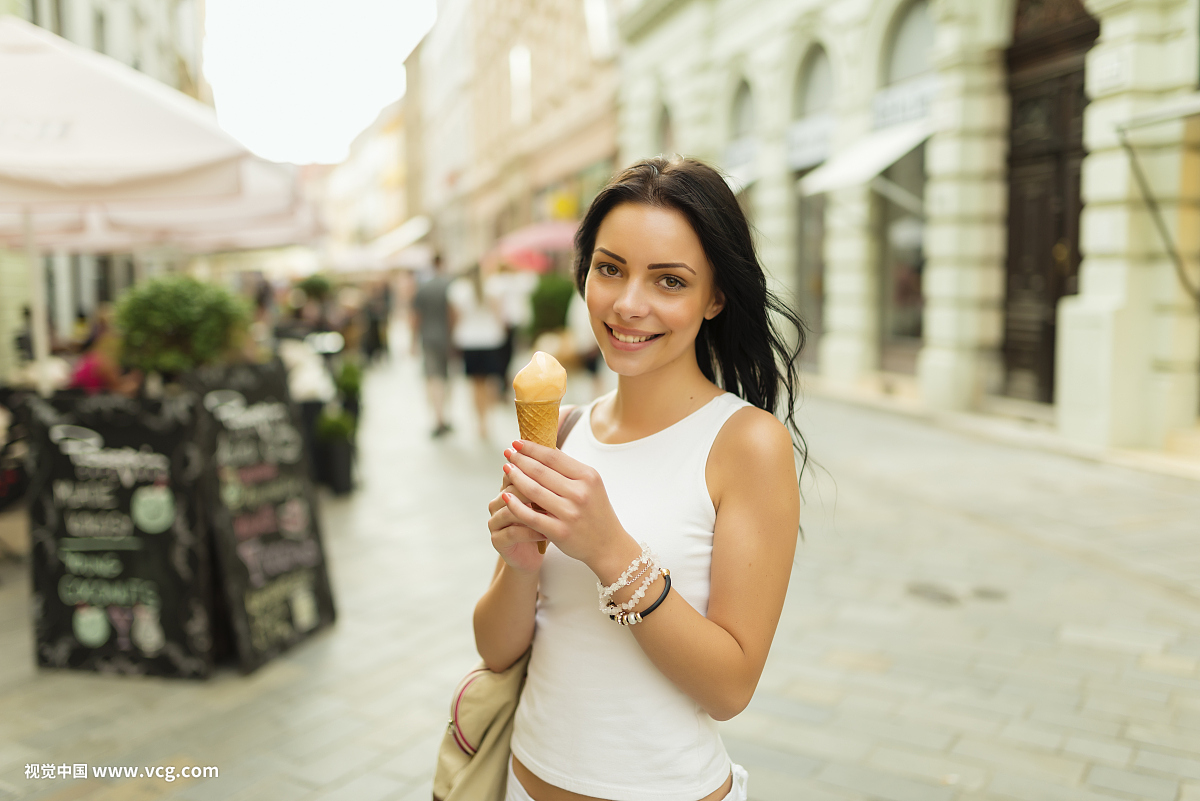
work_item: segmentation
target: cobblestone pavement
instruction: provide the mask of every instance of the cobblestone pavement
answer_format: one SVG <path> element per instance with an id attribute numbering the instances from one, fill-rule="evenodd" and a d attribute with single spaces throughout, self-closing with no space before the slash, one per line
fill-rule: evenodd
<path id="1" fill-rule="evenodd" d="M 774 648 L 752 707 L 723 727 L 731 755 L 751 770 L 750 796 L 758 801 L 894 800 L 1200 800 L 1200 484 L 1001 445 L 885 414 L 810 398 L 802 420 L 819 465 L 806 489 L 805 534 Z M 457 434 L 432 442 L 415 364 L 399 359 L 367 376 L 360 489 L 347 499 L 324 502 L 325 531 L 340 619 L 335 628 L 247 677 L 227 669 L 203 683 L 34 670 L 25 568 L 9 563 L 0 568 L 0 799 L 320 799 L 424 801 L 451 688 L 475 660 L 469 614 L 495 563 L 484 532 L 485 505 L 500 484 L 501 444 L 517 431 L 512 413 L 497 412 L 495 444 L 480 444 L 472 434 L 465 386 L 456 392 Z M 219 779 L 24 779 L 25 763 L 218 766 Z"/>

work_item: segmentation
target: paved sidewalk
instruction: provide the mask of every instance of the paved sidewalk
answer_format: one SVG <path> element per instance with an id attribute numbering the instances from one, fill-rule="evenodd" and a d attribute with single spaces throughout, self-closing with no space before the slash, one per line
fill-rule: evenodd
<path id="1" fill-rule="evenodd" d="M 806 488 L 805 539 L 798 552 L 788 602 L 760 689 L 749 710 L 723 727 L 729 749 L 751 771 L 751 797 L 759 801 L 1037 799 L 1198 801 L 1200 786 L 1200 484 L 995 444 L 897 416 L 810 399 L 802 419 L 820 469 Z M 417 365 L 400 358 L 368 373 L 359 490 L 347 499 L 325 502 L 326 539 L 341 620 L 333 629 L 246 678 L 226 669 L 205 684 L 34 670 L 29 628 L 27 571 L 9 563 L 0 568 L 0 799 L 262 799 L 428 801 L 433 756 L 444 726 L 449 691 L 474 660 L 469 614 L 495 563 L 484 532 L 485 505 L 499 487 L 502 443 L 517 431 L 508 407 L 496 415 L 494 445 L 475 441 L 465 386 L 455 392 L 456 435 L 430 441 Z M 25 780 L 24 764 L 32 762 L 104 765 L 217 765 L 219 779 Z"/>

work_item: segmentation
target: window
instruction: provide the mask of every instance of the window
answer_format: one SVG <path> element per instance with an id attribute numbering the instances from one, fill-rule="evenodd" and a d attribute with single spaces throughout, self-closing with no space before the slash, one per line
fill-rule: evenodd
<path id="1" fill-rule="evenodd" d="M 896 84 L 932 71 L 933 67 L 932 55 L 935 39 L 934 25 L 929 12 L 927 0 L 917 0 L 904 14 L 895 28 L 887 65 L 886 85 Z"/>
<path id="2" fill-rule="evenodd" d="M 510 88 L 510 114 L 512 124 L 520 126 L 528 124 L 532 117 L 531 81 L 532 77 L 531 52 L 525 45 L 516 45 L 509 51 Z"/>

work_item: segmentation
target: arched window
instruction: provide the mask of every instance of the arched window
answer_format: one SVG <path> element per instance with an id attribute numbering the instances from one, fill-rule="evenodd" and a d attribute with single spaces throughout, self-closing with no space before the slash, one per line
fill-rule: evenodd
<path id="1" fill-rule="evenodd" d="M 757 177 L 755 170 L 755 160 L 757 145 L 755 134 L 755 114 L 752 93 L 747 82 L 743 79 L 735 93 L 731 109 L 729 141 L 725 149 L 722 165 L 730 177 L 735 192 L 741 192 L 752 184 Z"/>
<path id="2" fill-rule="evenodd" d="M 814 47 L 804 60 L 795 84 L 792 108 L 792 122 L 788 131 L 788 155 L 790 166 L 795 170 L 805 170 L 823 162 L 828 155 L 830 137 L 834 122 L 832 111 L 833 91 L 833 81 L 832 68 L 826 51 L 818 45 Z"/>
<path id="3" fill-rule="evenodd" d="M 748 83 L 743 80 L 737 90 L 733 104 L 731 140 L 737 140 L 752 136 L 754 128 L 754 111 L 752 95 Z"/>
<path id="4" fill-rule="evenodd" d="M 665 103 L 661 110 L 658 121 L 656 134 L 657 136 L 658 152 L 662 155 L 671 156 L 678 152 L 676 147 L 674 134 L 670 112 Z"/>
<path id="5" fill-rule="evenodd" d="M 793 120 L 822 113 L 830 110 L 832 105 L 833 85 L 832 67 L 827 54 L 823 47 L 818 45 L 813 48 L 804 62 L 797 81 L 793 106 Z"/>
<path id="6" fill-rule="evenodd" d="M 907 10 L 894 27 L 884 85 L 892 85 L 927 74 L 933 70 L 932 55 L 935 37 L 935 31 L 927 0 L 917 0 Z"/>

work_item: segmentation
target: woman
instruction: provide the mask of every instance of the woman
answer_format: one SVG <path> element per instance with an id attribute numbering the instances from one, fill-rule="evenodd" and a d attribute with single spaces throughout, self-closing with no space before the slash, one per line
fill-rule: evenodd
<path id="1" fill-rule="evenodd" d="M 452 343 L 462 354 L 465 373 L 471 379 L 478 422 L 480 439 L 488 439 L 488 416 L 498 397 L 498 382 L 503 379 L 507 366 L 504 350 L 506 335 L 503 319 L 499 287 L 483 277 L 481 268 L 477 265 L 449 286 L 447 298 L 453 316 Z"/>
<path id="2" fill-rule="evenodd" d="M 492 670 L 503 670 L 534 646 L 514 727 L 507 799 L 546 801 L 590 799 L 684 801 L 745 799 L 746 773 L 728 759 L 715 724 L 745 709 L 761 674 L 784 601 L 798 532 L 799 494 L 791 433 L 772 413 L 779 406 L 803 450 L 792 414 L 803 331 L 798 319 L 769 294 L 745 218 L 720 174 L 697 161 L 658 159 L 638 163 L 617 176 L 595 199 L 577 234 L 576 276 L 606 363 L 618 376 L 618 389 L 590 404 L 559 451 L 520 441 L 507 451 L 503 492 L 489 504 L 491 541 L 500 556 L 492 583 L 475 608 L 477 649 Z M 797 327 L 794 348 L 772 328 L 771 314 Z M 539 555 L 538 540 L 554 545 Z"/>

